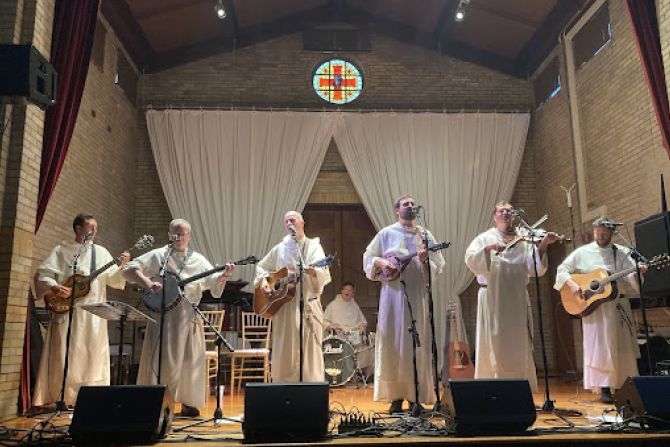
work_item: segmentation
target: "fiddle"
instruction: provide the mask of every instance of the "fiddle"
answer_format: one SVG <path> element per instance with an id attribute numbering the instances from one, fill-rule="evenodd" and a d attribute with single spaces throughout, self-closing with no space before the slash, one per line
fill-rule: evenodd
<path id="1" fill-rule="evenodd" d="M 507 244 L 503 250 L 497 253 L 497 255 L 504 253 L 516 246 L 519 242 L 523 241 L 535 244 L 539 244 L 546 236 L 547 234 L 552 233 L 544 229 L 538 228 L 532 228 L 532 235 L 530 230 L 525 228 L 517 228 L 517 236 Z M 553 232 L 557 236 L 556 242 L 562 243 L 567 242 L 571 242 L 571 238 Z"/>

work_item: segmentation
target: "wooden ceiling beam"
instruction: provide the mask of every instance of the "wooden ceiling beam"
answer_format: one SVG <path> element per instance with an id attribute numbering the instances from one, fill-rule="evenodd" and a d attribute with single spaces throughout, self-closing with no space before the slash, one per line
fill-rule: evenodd
<path id="1" fill-rule="evenodd" d="M 124 47 L 139 70 L 142 71 L 151 66 L 154 62 L 155 54 L 144 32 L 135 19 L 126 1 L 127 0 L 102 0 L 101 12 L 113 29 Z"/>
<path id="2" fill-rule="evenodd" d="M 560 35 L 563 31 L 582 10 L 589 4 L 591 0 L 585 0 L 563 1 L 559 0 L 547 16 L 543 23 L 536 31 L 528 42 L 519 53 L 515 60 L 514 64 L 517 72 L 517 76 L 527 78 L 535 71 L 549 54 L 558 44 L 558 40 Z"/>

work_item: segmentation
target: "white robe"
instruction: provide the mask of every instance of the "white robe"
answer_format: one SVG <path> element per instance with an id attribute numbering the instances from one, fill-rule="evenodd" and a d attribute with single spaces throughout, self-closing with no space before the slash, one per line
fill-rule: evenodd
<path id="1" fill-rule="evenodd" d="M 106 286 L 121 289 L 125 288 L 125 281 L 118 266 L 112 266 L 93 281 L 88 296 L 76 299 L 73 314 L 67 377 L 64 399 L 67 405 L 74 405 L 80 387 L 92 385 L 110 385 L 110 368 L 108 326 L 107 321 L 89 312 L 75 307 L 81 304 L 101 303 L 106 301 Z M 59 401 L 63 377 L 68 321 L 68 313 L 59 315 L 54 313 L 46 333 L 33 399 L 34 405 L 44 405 Z M 72 258 L 80 247 L 80 243 L 73 242 L 57 245 L 39 267 L 36 273 L 35 291 L 37 300 L 43 298 L 50 287 L 62 283 L 72 275 Z M 79 259 L 77 265 L 77 273 L 88 276 L 91 266 L 91 244 L 87 244 L 86 249 Z M 95 264 L 96 269 L 113 260 L 108 250 L 95 244 Z"/>
<path id="2" fill-rule="evenodd" d="M 316 268 L 316 275 L 314 279 L 306 273 L 304 274 L 303 293 L 305 303 L 304 307 L 303 340 L 303 382 L 325 381 L 324 363 L 322 351 L 323 329 L 323 311 L 320 299 L 324 286 L 331 281 L 329 268 Z M 283 305 L 272 319 L 271 377 L 273 382 L 298 382 L 300 377 L 299 366 L 300 362 L 299 327 L 300 322 L 299 305 L 300 285 L 297 285 L 295 298 Z M 287 235 L 279 244 L 275 245 L 265 257 L 257 264 L 255 282 L 256 286 L 270 273 L 286 267 L 291 271 L 296 271 L 298 257 L 296 241 Z M 304 261 L 306 266 L 325 258 L 325 254 L 318 238 L 304 238 L 300 243 Z"/>
<path id="3" fill-rule="evenodd" d="M 431 347 L 432 340 L 428 318 L 428 308 L 426 288 L 427 273 L 416 255 L 397 280 L 383 282 L 381 289 L 375 351 L 374 400 L 387 402 L 404 399 L 417 403 L 415 391 L 412 355 L 412 337 L 408 330 L 411 321 L 408 307 L 400 280 L 404 277 L 408 299 L 411 304 L 421 345 L 416 351 L 416 358 L 419 387 L 419 402 L 432 404 L 435 400 Z M 379 281 L 378 273 L 374 267 L 375 260 L 393 252 L 402 255 L 418 251 L 424 244 L 415 231 L 408 229 L 399 223 L 395 223 L 380 230 L 368 246 L 363 256 L 363 268 L 369 280 Z M 445 261 L 439 251 L 429 254 L 431 270 L 434 275 L 440 273 Z M 430 240 L 434 243 L 434 237 L 429 233 Z"/>
<path id="4" fill-rule="evenodd" d="M 205 350 L 203 323 L 190 304 L 182 300 L 176 307 L 165 313 L 164 326 L 161 377 L 161 384 L 166 384 L 175 401 L 194 407 L 202 407 L 205 403 Z M 156 324 L 149 323 L 146 329 L 140 362 L 137 384 L 157 384 L 158 373 L 160 312 L 153 312 L 146 309 L 148 315 L 156 320 Z M 200 253 L 190 250 L 186 252 L 173 251 L 168 262 L 167 271 L 177 274 L 182 280 L 214 268 Z M 124 269 L 137 269 L 149 278 L 158 274 L 161 264 L 167 253 L 167 245 L 146 253 L 128 263 Z M 216 284 L 223 272 L 219 272 L 188 284 L 185 288 L 185 296 L 191 301 L 198 304 L 204 291 L 209 289 L 213 297 L 219 298 L 226 284 Z"/>
<path id="5" fill-rule="evenodd" d="M 611 301 L 603 303 L 590 314 L 582 318 L 583 338 L 583 368 L 584 388 L 599 392 L 601 387 L 608 387 L 619 390 L 627 377 L 638 375 L 636 359 L 640 355 L 629 300 L 618 297 Z M 636 266 L 627 248 L 617 245 L 616 268 L 614 264 L 614 257 L 611 245 L 606 248 L 600 248 L 595 241 L 577 249 L 568 256 L 558 268 L 554 288 L 559 291 L 569 278 L 571 273 L 586 273 L 598 268 L 604 268 L 612 273 Z M 633 273 L 625 277 L 625 281 L 633 290 L 638 290 L 636 277 Z M 623 281 L 618 281 L 620 293 Z"/>
<path id="6" fill-rule="evenodd" d="M 325 322 L 326 326 L 335 326 L 343 329 L 344 330 L 357 330 L 361 324 L 367 325 L 367 321 L 360 308 L 353 297 L 348 302 L 343 299 L 341 294 L 338 294 L 332 302 L 327 305 L 325 312 Z"/>
<path id="7" fill-rule="evenodd" d="M 533 329 L 532 310 L 527 289 L 529 278 L 534 276 L 533 253 L 535 252 L 536 265 L 538 276 L 542 276 L 546 271 L 546 259 L 540 259 L 537 249 L 527 242 L 520 242 L 513 248 L 502 254 L 497 255 L 492 251 L 487 259 L 485 246 L 495 243 L 505 244 L 503 236 L 496 228 L 491 228 L 475 238 L 466 250 L 465 263 L 476 276 L 479 284 L 477 318 L 476 341 L 475 378 L 480 379 L 494 378 L 527 379 L 533 391 L 537 390 L 537 380 L 533 354 Z"/>

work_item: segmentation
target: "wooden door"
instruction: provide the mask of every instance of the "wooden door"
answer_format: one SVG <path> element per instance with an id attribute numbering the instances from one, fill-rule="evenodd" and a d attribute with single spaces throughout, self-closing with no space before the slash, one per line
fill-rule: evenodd
<path id="1" fill-rule="evenodd" d="M 368 280 L 363 271 L 362 260 L 365 249 L 376 233 L 375 229 L 364 208 L 359 205 L 307 205 L 303 213 L 305 220 L 305 232 L 310 237 L 320 237 L 325 253 L 336 256 L 331 270 L 332 282 L 326 287 L 322 296 L 322 302 L 324 309 L 340 291 L 342 283 L 347 281 L 354 283 L 356 290 L 355 298 L 367 319 L 369 328 L 374 330 L 376 326 L 376 320 L 378 308 L 380 283 Z"/>

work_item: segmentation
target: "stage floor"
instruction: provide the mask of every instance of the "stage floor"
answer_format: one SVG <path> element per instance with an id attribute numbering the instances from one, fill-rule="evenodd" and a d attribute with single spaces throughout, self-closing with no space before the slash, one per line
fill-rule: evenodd
<path id="1" fill-rule="evenodd" d="M 380 419 L 381 424 L 389 426 L 389 430 L 379 431 L 374 436 L 362 437 L 339 437 L 336 429 L 341 417 L 336 414 L 331 419 L 332 437 L 325 440 L 323 444 L 352 445 L 399 445 L 409 444 L 432 445 L 446 445 L 465 444 L 469 446 L 518 445 L 542 445 L 549 443 L 553 446 L 586 445 L 670 445 L 670 434 L 655 432 L 641 432 L 630 428 L 624 429 L 619 425 L 603 424 L 603 416 L 612 421 L 616 415 L 614 406 L 600 403 L 598 396 L 582 389 L 580 384 L 551 379 L 551 396 L 555 403 L 556 408 L 578 410 L 583 416 L 562 418 L 552 414 L 538 413 L 536 422 L 527 436 L 501 436 L 459 437 L 446 433 L 444 419 L 439 415 L 428 416 L 418 419 L 409 417 Z M 243 393 L 225 394 L 223 401 L 223 416 L 231 419 L 215 424 L 211 421 L 201 425 L 179 430 L 186 425 L 199 420 L 177 417 L 173 422 L 171 434 L 158 444 L 185 445 L 197 442 L 203 446 L 218 445 L 241 445 L 243 438 L 241 425 L 238 421 L 243 417 L 244 399 Z M 40 439 L 46 443 L 52 437 L 60 438 L 67 432 L 72 414 L 59 415 L 48 420 L 49 413 L 32 418 L 17 418 L 5 422 L 3 427 L 15 431 L 2 438 L 12 443 L 22 438 L 34 442 Z M 330 412 L 343 413 L 359 413 L 366 416 L 375 415 L 387 417 L 388 403 L 374 402 L 372 385 L 358 388 L 352 385 L 330 390 Z M 203 419 L 212 416 L 215 408 L 214 396 L 210 396 L 206 406 L 201 412 Z M 534 402 L 540 407 L 544 401 L 544 389 L 540 383 L 540 393 L 534 394 Z M 312 442 L 308 445 L 321 444 Z"/>

